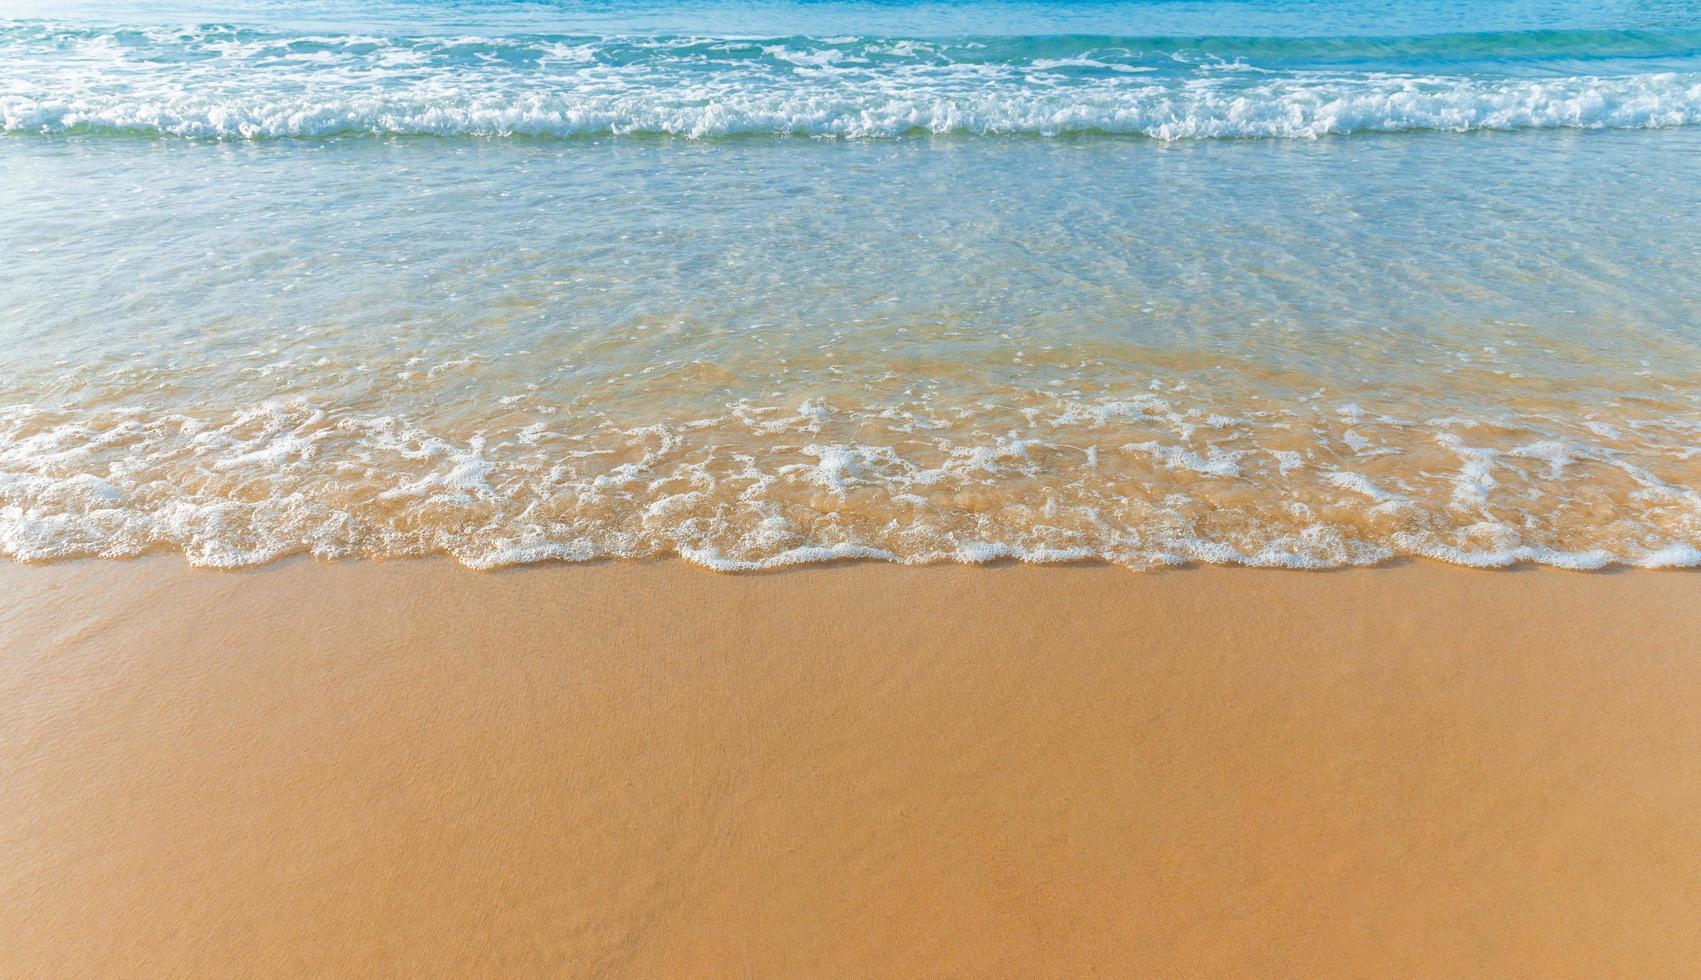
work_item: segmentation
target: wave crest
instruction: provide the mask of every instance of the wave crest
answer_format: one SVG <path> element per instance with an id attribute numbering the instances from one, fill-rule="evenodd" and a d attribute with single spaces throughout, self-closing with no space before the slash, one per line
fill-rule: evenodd
<path id="1" fill-rule="evenodd" d="M 643 133 L 696 139 L 744 135 L 874 138 L 922 134 L 1020 135 L 1115 134 L 1159 139 L 1306 138 L 1365 132 L 1654 128 L 1701 122 L 1701 33 L 1541 32 L 1408 38 L 1205 38 L 1023 37 L 954 39 L 626 37 L 399 38 L 361 35 L 283 36 L 216 26 L 185 31 L 82 30 L 0 23 L 0 57 L 9 67 L 0 85 L 0 133 L 111 133 L 229 140 L 362 135 L 566 138 Z"/>
<path id="2" fill-rule="evenodd" d="M 1274 83 L 1248 88 L 1150 86 L 1111 93 L 1084 92 L 1061 96 L 1040 92 L 996 91 L 967 95 L 906 96 L 872 93 L 744 93 L 683 103 L 663 93 L 609 96 L 533 93 L 465 98 L 427 98 L 410 93 L 323 98 L 266 96 L 0 96 L 0 129 L 8 133 L 112 133 L 216 139 L 252 139 L 362 135 L 562 138 L 648 134 L 698 139 L 742 135 L 871 138 L 932 134 L 1011 135 L 1113 134 L 1168 140 L 1223 138 L 1305 138 L 1362 133 L 1544 129 L 1630 129 L 1686 126 L 1701 122 L 1701 76 L 1665 73 L 1647 76 L 1483 83 L 1441 79 Z"/>

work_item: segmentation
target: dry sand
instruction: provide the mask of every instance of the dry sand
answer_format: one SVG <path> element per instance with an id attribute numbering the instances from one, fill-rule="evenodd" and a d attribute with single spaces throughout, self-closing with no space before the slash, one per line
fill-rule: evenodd
<path id="1" fill-rule="evenodd" d="M 197 571 L 166 557 L 0 570 L 0 974 L 11 976 L 1078 975 L 1673 976 L 1701 964 L 1701 574 L 1478 572 L 1421 564 L 1328 574 L 1209 569 L 1143 574 L 1108 567 L 831 567 L 755 576 L 720 576 L 673 562 L 553 566 L 479 575 L 442 561 L 330 564 L 299 560 L 239 573 Z"/>

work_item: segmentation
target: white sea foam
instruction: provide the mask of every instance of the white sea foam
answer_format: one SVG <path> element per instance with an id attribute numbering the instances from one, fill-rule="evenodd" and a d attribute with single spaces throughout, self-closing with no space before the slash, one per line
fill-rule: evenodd
<path id="1" fill-rule="evenodd" d="M 158 91 L 15 92 L 0 94 L 0 130 L 9 133 L 99 131 L 220 139 L 245 139 L 356 134 L 513 137 L 661 134 L 697 139 L 744 134 L 873 138 L 911 134 L 1124 134 L 1163 140 L 1218 138 L 1314 138 L 1335 134 L 1428 130 L 1613 129 L 1683 126 L 1701 122 L 1701 77 L 1666 73 L 1631 77 L 1541 80 L 1387 79 L 1272 83 L 1256 90 L 1160 85 L 1111 91 L 1032 92 L 1014 88 L 900 95 L 882 89 L 767 92 L 735 88 L 710 94 L 663 89 L 651 92 L 465 91 L 327 92 L 310 96 L 261 91 Z"/>
<path id="2" fill-rule="evenodd" d="M 1212 448 L 1202 455 L 1192 450 L 1180 447 L 1164 445 L 1154 442 L 1127 445 L 1122 448 L 1149 453 L 1164 466 L 1171 469 L 1182 469 L 1203 475 L 1219 477 L 1233 477 L 1239 474 L 1238 457 L 1243 454 L 1236 452 L 1227 452 Z"/>
<path id="3" fill-rule="evenodd" d="M 1518 75 L 1446 74 L 1446 46 L 1418 57 L 1407 71 L 1357 71 L 1305 66 L 1304 58 L 1336 53 L 1295 40 L 1286 56 L 1256 44 L 1248 52 L 1300 60 L 1257 72 L 1225 71 L 1222 58 L 1153 51 L 1145 64 L 1145 44 L 1066 50 L 1067 42 L 1002 38 L 997 58 L 975 43 L 796 38 L 755 41 L 720 38 L 388 38 L 358 34 L 291 37 L 216 29 L 157 32 L 104 32 L 0 22 L 0 57 L 9 67 L 0 84 L 0 131 L 11 133 L 108 132 L 215 139 L 249 139 L 360 134 L 551 138 L 660 133 L 696 139 L 746 134 L 866 138 L 921 134 L 1126 134 L 1165 140 L 1221 138 L 1306 138 L 1365 132 L 1656 128 L 1701 123 L 1701 71 Z M 1677 38 L 1668 54 L 1681 60 L 1688 51 Z"/>
<path id="4" fill-rule="evenodd" d="M 1496 450 L 1465 445 L 1460 437 L 1451 433 L 1441 433 L 1436 436 L 1436 441 L 1459 457 L 1461 465 L 1453 481 L 1452 505 L 1455 509 L 1468 510 L 1478 509 L 1485 505 L 1489 494 L 1497 484 L 1493 472 L 1496 457 L 1500 454 Z"/>
<path id="5" fill-rule="evenodd" d="M 1256 448 L 1265 434 L 1291 431 L 1167 401 L 1109 398 L 1034 412 L 1031 430 L 994 434 L 956 426 L 919 436 L 899 423 L 881 437 L 877 423 L 919 414 L 808 401 L 802 413 L 741 401 L 722 415 L 620 428 L 528 422 L 497 433 L 438 434 L 416 420 L 329 413 L 303 400 L 273 401 L 219 419 L 119 408 L 74 420 L 23 405 L 0 411 L 0 554 L 25 561 L 174 549 L 199 566 L 242 566 L 302 552 L 329 558 L 447 554 L 472 567 L 676 554 L 714 569 L 746 570 L 851 558 L 906 562 L 1069 561 L 1099 559 L 1141 568 L 1196 561 L 1298 569 L 1364 565 L 1407 554 L 1485 568 L 1528 562 L 1583 569 L 1615 564 L 1666 567 L 1701 565 L 1701 492 L 1668 477 L 1688 469 L 1663 443 L 1587 446 L 1581 424 L 1564 439 L 1503 438 L 1504 449 L 1413 426 L 1399 455 L 1376 460 L 1400 475 L 1376 478 L 1341 466 L 1354 457 L 1327 455 L 1358 415 L 1315 414 L 1314 466 L 1299 451 Z M 1569 492 L 1610 507 L 1610 520 L 1571 514 Z M 1577 469 L 1561 459 L 1609 463 L 1566 490 L 1555 485 Z M 1156 429 L 1163 441 L 1121 442 L 1107 434 Z M 1509 462 L 1515 456 L 1549 463 L 1540 473 Z M 1093 466 L 1078 447 L 1097 438 Z"/>
<path id="6" fill-rule="evenodd" d="M 291 554 L 365 558 L 445 553 L 470 566 L 669 555 L 731 570 L 850 558 L 896 561 L 1108 561 L 1140 568 L 1194 561 L 1324 569 L 1419 555 L 1467 564 L 1701 564 L 1701 418 L 1684 259 L 1695 237 L 1682 165 L 1694 135 L 1606 139 L 1369 140 L 1301 154 L 1251 146 L 1149 154 L 1021 140 L 849 151 L 845 170 L 819 167 L 840 151 L 774 153 L 768 144 L 630 147 L 632 154 L 440 144 L 304 143 L 232 152 L 110 139 L 6 139 L 20 164 L 1 233 L 20 269 L 0 292 L 16 343 L 0 364 L 9 406 L 0 408 L 0 555 L 31 560 L 172 550 L 204 565 L 250 565 Z M 1055 38 L 972 61 L 966 44 L 792 39 L 516 39 L 280 38 L 209 28 L 151 38 L 43 34 L 0 24 L 0 125 L 15 133 L 120 132 L 229 139 L 371 133 L 546 137 L 603 134 L 892 136 L 910 133 L 1137 133 L 1156 138 L 1292 136 L 1391 130 L 1684 125 L 1697 120 L 1701 75 L 1570 60 L 1520 74 L 1225 69 L 1197 58 L 1139 73 L 1098 67 L 1135 56 Z M 1481 167 L 1487 227 L 1445 180 L 1466 156 Z M 1523 175 L 1555 155 L 1610 162 L 1611 181 L 1569 164 L 1538 192 Z M 1664 204 L 1676 209 L 1669 235 L 1615 236 Z M 1460 228 L 1511 246 L 1458 250 Z"/>
<path id="7" fill-rule="evenodd" d="M 1351 471 L 1337 471 L 1329 475 L 1328 480 L 1334 486 L 1360 494 L 1380 504 L 1397 504 L 1406 502 L 1406 498 L 1383 489 L 1362 475 Z"/>
<path id="8" fill-rule="evenodd" d="M 1537 442 L 1517 447 L 1509 451 L 1510 455 L 1540 460 L 1548 463 L 1548 475 L 1552 478 L 1557 479 L 1563 476 L 1567 467 L 1576 461 L 1577 446 L 1554 440 L 1543 440 Z"/>

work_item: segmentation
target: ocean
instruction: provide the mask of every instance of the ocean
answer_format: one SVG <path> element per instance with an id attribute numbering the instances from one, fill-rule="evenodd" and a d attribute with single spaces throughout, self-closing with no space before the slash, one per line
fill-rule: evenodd
<path id="1" fill-rule="evenodd" d="M 727 571 L 850 558 L 902 561 L 1104 561 L 1139 568 L 1198 562 L 1322 569 L 1422 557 L 1469 565 L 1701 565 L 1701 6 L 1675 2 L 900 2 L 615 3 L 281 0 L 239 4 L 0 1 L 0 556 L 28 561 L 172 551 L 199 565 L 246 566 L 300 553 L 340 559 L 447 554 L 470 566 L 673 555 Z"/>

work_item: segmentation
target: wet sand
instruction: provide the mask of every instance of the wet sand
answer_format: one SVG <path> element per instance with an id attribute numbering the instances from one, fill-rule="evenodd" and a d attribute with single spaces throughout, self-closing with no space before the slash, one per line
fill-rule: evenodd
<path id="1" fill-rule="evenodd" d="M 0 563 L 0 976 L 1327 975 L 1663 976 L 1701 961 L 1701 573 L 1476 572 L 1427 564 L 1323 574 L 1209 568 L 1141 575 L 1112 567 L 835 567 L 729 577 L 670 562 L 535 567 L 480 575 L 443 561 L 278 564 L 239 573 L 202 572 L 165 557 L 30 567 Z"/>

